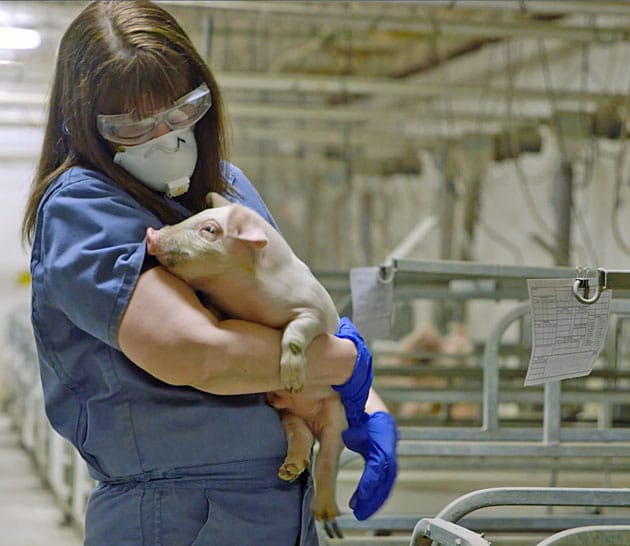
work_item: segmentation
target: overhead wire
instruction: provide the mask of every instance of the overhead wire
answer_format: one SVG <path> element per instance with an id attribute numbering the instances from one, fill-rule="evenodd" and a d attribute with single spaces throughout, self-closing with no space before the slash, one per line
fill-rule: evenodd
<path id="1" fill-rule="evenodd" d="M 621 132 L 620 139 L 622 144 L 616 161 L 615 184 L 613 196 L 613 208 L 611 218 L 611 226 L 614 240 L 620 250 L 626 255 L 630 255 L 630 247 L 623 237 L 621 230 L 619 215 L 622 207 L 622 201 L 621 194 L 624 176 L 624 170 L 628 149 L 628 139 L 627 128 L 628 112 L 630 105 L 630 78 L 629 76 L 621 117 Z"/>
<path id="2" fill-rule="evenodd" d="M 536 39 L 545 88 L 547 94 L 549 99 L 552 120 L 556 128 L 558 139 L 558 146 L 562 162 L 569 163 L 569 156 L 565 140 L 565 136 L 562 127 L 559 110 L 557 106 L 557 99 L 553 87 L 549 65 L 548 56 L 545 47 L 544 37 L 540 37 Z"/>
<path id="3" fill-rule="evenodd" d="M 525 202 L 527 208 L 539 226 L 543 228 L 545 232 L 554 233 L 543 216 L 540 212 L 531 191 L 528 179 L 516 154 L 510 154 L 514 157 L 511 162 L 514 168 Z M 512 111 L 514 80 L 513 67 L 511 58 L 510 41 L 506 41 L 506 48 L 507 85 L 506 90 L 506 116 L 508 128 L 508 136 L 511 147 L 516 145 L 514 136 Z"/>
<path id="4" fill-rule="evenodd" d="M 484 111 L 491 83 L 491 79 L 492 69 L 494 65 L 494 57 L 496 48 L 492 47 L 488 56 L 486 67 L 486 76 L 484 79 L 484 84 L 481 89 L 481 95 L 479 99 L 479 104 L 474 122 L 475 131 L 479 133 L 480 126 L 483 122 L 485 111 Z"/>
<path id="5" fill-rule="evenodd" d="M 575 200 L 571 200 L 571 210 L 581 234 L 586 252 L 586 257 L 587 263 L 599 263 L 599 257 L 583 215 L 582 210 L 575 205 Z M 591 130 L 590 132 L 588 142 L 586 146 L 586 150 L 589 155 L 585 160 L 585 172 L 581 182 L 576 183 L 575 178 L 573 180 L 574 188 L 586 190 L 594 179 L 595 173 L 595 165 L 598 152 L 597 140 Z M 582 91 L 586 91 L 588 87 L 588 76 L 590 72 L 590 64 L 589 60 L 590 50 L 590 44 L 583 44 L 581 50 L 581 68 L 580 87 Z M 583 100 L 580 103 L 580 113 L 587 113 Z M 591 25 L 595 23 L 591 16 Z"/>
<path id="6" fill-rule="evenodd" d="M 586 148 L 587 155 L 584 160 L 585 172 L 581 182 L 574 179 L 574 187 L 581 188 L 587 188 L 594 178 L 594 167 L 598 149 L 597 140 L 591 130 Z M 582 91 L 587 91 L 588 85 L 588 81 L 591 67 L 589 62 L 590 48 L 590 44 L 583 42 L 580 48 L 580 63 L 581 67 L 580 74 L 580 87 Z M 582 116 L 589 116 L 585 106 L 585 100 L 580 101 L 579 111 Z M 592 15 L 589 18 L 592 24 Z"/>
<path id="7" fill-rule="evenodd" d="M 439 45 L 440 28 L 434 12 L 431 10 L 429 13 L 430 22 L 432 27 L 432 31 L 429 43 L 430 53 L 437 66 L 445 66 L 441 61 L 441 55 Z M 444 106 L 443 110 L 445 115 L 443 117 L 444 124 L 440 124 L 440 128 L 444 137 L 448 137 L 448 135 L 453 133 L 456 121 L 452 102 L 452 98 L 450 95 L 442 99 Z M 442 83 L 449 84 L 449 80 L 447 68 L 442 69 Z M 454 1 L 449 7 L 454 7 L 455 3 Z"/>
<path id="8" fill-rule="evenodd" d="M 524 262 L 523 256 L 517 245 L 513 243 L 506 237 L 502 235 L 483 219 L 482 215 L 478 214 L 479 226 L 489 238 L 501 247 L 507 250 L 513 257 L 514 263 L 521 264 Z M 488 94 L 487 92 L 490 88 L 491 80 L 490 75 L 495 64 L 494 59 L 496 48 L 492 48 L 487 58 L 486 71 L 487 76 L 484 80 L 484 84 L 482 87 L 477 114 L 475 121 L 475 126 L 476 132 L 478 132 L 484 116 Z"/>
<path id="9" fill-rule="evenodd" d="M 435 163 L 439 168 L 440 172 L 439 191 L 441 195 L 438 206 L 442 209 L 440 225 L 441 230 L 440 241 L 440 258 L 454 259 L 453 251 L 452 220 L 452 202 L 457 194 L 456 182 L 450 166 L 452 149 L 450 144 L 446 144 L 435 154 Z M 444 106 L 439 110 L 444 112 L 439 127 L 439 135 L 448 138 L 448 134 L 454 132 L 455 118 L 451 96 L 441 97 L 441 102 Z M 438 40 L 439 32 L 439 27 L 432 10 L 429 14 L 433 29 L 430 42 L 431 53 L 435 61 L 440 61 L 440 53 Z M 442 83 L 449 83 L 447 70 L 445 67 L 441 75 Z M 442 66 L 442 63 L 437 63 L 437 66 Z M 448 210 L 448 215 L 443 211 Z M 450 7 L 454 7 L 454 1 Z"/>
<path id="10" fill-rule="evenodd" d="M 562 163 L 569 165 L 571 164 L 571 158 L 568 151 L 565 135 L 563 131 L 557 102 L 557 98 L 554 92 L 552 83 L 548 57 L 543 37 L 537 39 L 537 44 L 546 91 L 550 99 L 550 104 L 552 111 L 552 118 L 556 126 L 558 138 L 558 144 Z M 577 223 L 578 228 L 581 232 L 586 250 L 588 260 L 592 260 L 597 264 L 597 255 L 590 235 L 583 219 L 581 212 L 575 206 L 573 198 L 570 204 L 570 210 Z M 555 237 L 559 235 L 556 232 Z"/>

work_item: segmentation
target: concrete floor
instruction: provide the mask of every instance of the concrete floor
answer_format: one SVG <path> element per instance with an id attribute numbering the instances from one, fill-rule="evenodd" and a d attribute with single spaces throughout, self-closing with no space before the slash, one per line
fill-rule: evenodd
<path id="1" fill-rule="evenodd" d="M 79 531 L 72 526 L 64 525 L 63 516 L 50 491 L 39 477 L 28 454 L 20 448 L 17 433 L 11 429 L 9 418 L 0 412 L 0 544 L 10 546 L 79 546 L 83 543 Z"/>

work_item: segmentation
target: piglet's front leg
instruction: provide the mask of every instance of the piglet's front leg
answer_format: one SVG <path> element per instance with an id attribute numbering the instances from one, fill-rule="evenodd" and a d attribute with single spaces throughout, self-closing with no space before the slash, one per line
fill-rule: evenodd
<path id="1" fill-rule="evenodd" d="M 284 330 L 281 342 L 280 378 L 283 386 L 287 392 L 298 393 L 303 390 L 306 377 L 306 364 L 305 351 L 315 335 L 323 331 L 321 321 L 314 315 L 309 313 L 300 316 L 287 324 Z"/>

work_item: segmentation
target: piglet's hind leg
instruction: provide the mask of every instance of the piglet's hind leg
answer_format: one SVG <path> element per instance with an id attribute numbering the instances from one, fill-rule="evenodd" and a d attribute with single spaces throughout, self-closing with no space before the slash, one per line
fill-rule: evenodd
<path id="1" fill-rule="evenodd" d="M 293 481 L 306 469 L 310 467 L 310 461 L 311 451 L 314 440 L 313 434 L 303 419 L 287 411 L 281 410 L 281 419 L 287 441 L 287 454 L 285 459 L 278 472 L 278 476 L 282 479 L 288 481 Z"/>
<path id="2" fill-rule="evenodd" d="M 319 415 L 320 423 L 319 450 L 315 459 L 315 495 L 312 508 L 315 518 L 321 521 L 332 521 L 340 514 L 336 502 L 336 484 L 339 465 L 339 459 L 344 446 L 341 433 L 347 426 L 344 410 L 338 398 L 330 397 L 324 401 Z"/>

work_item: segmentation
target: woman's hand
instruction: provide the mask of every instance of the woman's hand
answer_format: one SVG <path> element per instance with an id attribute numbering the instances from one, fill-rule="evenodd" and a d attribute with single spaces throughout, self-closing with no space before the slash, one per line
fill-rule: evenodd
<path id="1" fill-rule="evenodd" d="M 388 498 L 395 482 L 397 471 L 396 447 L 398 436 L 395 420 L 387 412 L 377 412 L 368 416 L 367 421 L 360 425 L 348 427 L 342 434 L 345 445 L 351 450 L 360 454 L 365 462 L 365 467 L 357 487 L 350 500 L 349 504 L 357 520 L 365 520 L 375 513 Z"/>
<path id="2" fill-rule="evenodd" d="M 371 387 L 373 377 L 372 364 L 372 356 L 363 339 L 350 320 L 344 316 L 340 321 L 336 336 L 352 340 L 357 347 L 357 356 L 353 373 L 348 382 L 333 387 L 339 394 L 345 409 L 349 427 L 342 434 L 345 445 L 362 456 L 365 462 L 365 467 L 356 490 L 350 500 L 350 505 L 357 519 L 364 520 L 371 516 L 381 507 L 388 497 L 394 484 L 397 473 L 396 448 L 398 437 L 395 420 L 385 411 L 385 406 Z M 370 415 L 366 411 L 366 403 L 369 409 L 379 409 Z"/>
<path id="3" fill-rule="evenodd" d="M 333 385 L 333 389 L 338 392 L 345 410 L 347 420 L 350 427 L 360 425 L 368 419 L 365 409 L 373 378 L 372 363 L 372 356 L 362 337 L 348 317 L 341 317 L 335 337 L 352 340 L 356 347 L 357 355 L 353 372 L 348 381 L 340 385 Z"/>

